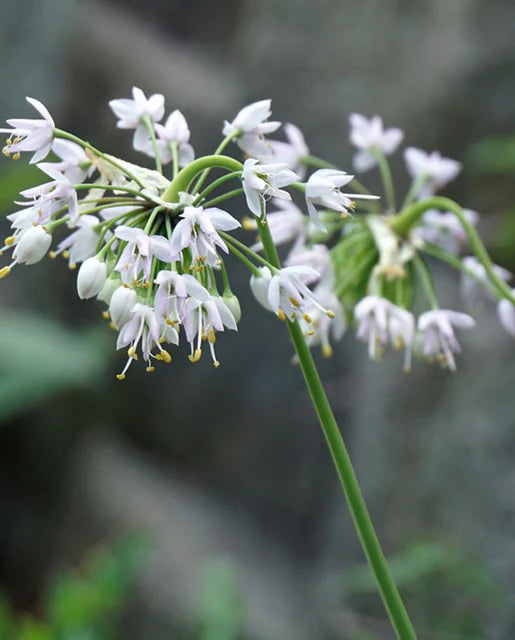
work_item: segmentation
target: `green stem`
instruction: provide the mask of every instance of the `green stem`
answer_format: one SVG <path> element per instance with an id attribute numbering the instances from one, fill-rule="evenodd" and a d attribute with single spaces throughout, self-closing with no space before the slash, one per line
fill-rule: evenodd
<path id="1" fill-rule="evenodd" d="M 91 144 L 81 139 L 74 135 L 59 129 L 54 129 L 54 136 L 70 140 L 91 151 L 95 155 L 101 158 L 119 170 L 137 184 L 140 188 L 144 188 L 144 185 L 140 179 L 119 164 L 111 157 L 105 154 L 91 145 Z"/>
<path id="2" fill-rule="evenodd" d="M 240 162 L 230 157 L 221 155 L 212 155 L 199 158 L 191 163 L 180 171 L 167 188 L 162 197 L 167 202 L 175 203 L 179 201 L 179 193 L 187 191 L 191 183 L 197 175 L 207 169 L 214 167 L 218 167 L 226 169 L 231 172 L 241 171 L 243 166 Z"/>
<path id="3" fill-rule="evenodd" d="M 173 177 L 174 179 L 177 175 L 179 170 L 178 147 L 178 145 L 177 141 L 172 141 L 174 142 L 169 143 L 169 145 L 172 157 Z"/>
<path id="4" fill-rule="evenodd" d="M 396 204 L 394 187 L 390 168 L 387 159 L 381 150 L 377 149 L 373 154 L 377 161 L 379 168 L 384 188 L 386 202 L 389 209 L 394 213 L 396 209 Z"/>
<path id="5" fill-rule="evenodd" d="M 466 275 L 489 291 L 494 297 L 500 298 L 504 298 L 504 295 L 501 295 L 497 288 L 490 283 L 479 276 L 465 265 L 461 259 L 438 246 L 430 243 L 425 243 L 422 248 L 422 251 L 433 257 L 438 259 Z"/>
<path id="6" fill-rule="evenodd" d="M 233 190 L 226 192 L 226 193 L 214 198 L 202 203 L 203 207 L 212 206 L 219 203 L 231 198 L 239 195 L 243 192 L 243 188 Z"/>
<path id="7" fill-rule="evenodd" d="M 228 174 L 226 174 L 215 180 L 210 184 L 200 193 L 195 201 L 195 204 L 202 201 L 207 195 L 216 189 L 216 188 L 225 183 L 225 182 L 234 178 L 239 178 L 241 175 L 241 171 L 235 171 Z"/>
<path id="8" fill-rule="evenodd" d="M 144 123 L 149 133 L 150 138 L 154 155 L 155 162 L 157 171 L 162 174 L 162 165 L 156 137 L 152 118 L 147 115 L 143 117 Z"/>
<path id="9" fill-rule="evenodd" d="M 275 268 L 273 264 L 268 260 L 264 258 L 249 247 L 232 236 L 226 232 L 219 230 L 218 232 L 221 237 L 228 242 L 232 243 L 232 244 L 252 258 L 263 265 L 269 268 L 273 271 Z M 258 224 L 262 224 L 259 221 Z"/>
<path id="10" fill-rule="evenodd" d="M 220 155 L 222 152 L 233 139 L 234 137 L 234 133 L 232 133 L 225 138 L 224 138 L 215 151 L 213 155 Z M 206 168 L 202 173 L 198 180 L 197 184 L 195 185 L 194 192 L 198 192 L 201 187 L 205 181 L 209 173 L 210 168 Z"/>
<path id="11" fill-rule="evenodd" d="M 347 450 L 328 400 L 311 353 L 308 347 L 299 324 L 295 322 L 287 322 L 288 329 L 298 357 L 302 372 L 335 466 L 363 548 L 370 567 L 374 574 L 387 611 L 398 640 L 416 640 L 416 635 L 385 559 L 364 500 Z M 268 225 L 264 219 L 264 224 L 259 223 L 258 228 L 267 258 L 276 268 L 282 267 Z"/>
<path id="12" fill-rule="evenodd" d="M 414 258 L 414 263 L 421 281 L 429 304 L 432 310 L 436 310 L 440 308 L 435 294 L 434 288 L 429 270 L 424 260 L 417 254 Z"/>
<path id="13" fill-rule="evenodd" d="M 413 202 L 417 195 L 420 189 L 424 184 L 428 178 L 427 174 L 422 174 L 413 180 L 402 206 L 402 209 L 404 209 Z"/>
<path id="14" fill-rule="evenodd" d="M 482 242 L 475 228 L 466 217 L 462 209 L 457 203 L 450 199 L 439 196 L 435 196 L 412 205 L 390 220 L 390 224 L 393 230 L 401 236 L 407 236 L 412 227 L 417 224 L 424 212 L 430 209 L 435 209 L 452 212 L 459 220 L 468 238 L 472 250 L 483 266 L 491 282 L 504 298 L 515 304 L 515 298 L 508 284 L 495 273 L 494 266 L 487 251 Z"/>

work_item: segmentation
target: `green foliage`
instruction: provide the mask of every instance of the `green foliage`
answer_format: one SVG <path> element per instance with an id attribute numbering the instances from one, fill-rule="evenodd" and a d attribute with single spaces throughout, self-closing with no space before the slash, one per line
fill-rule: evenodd
<path id="1" fill-rule="evenodd" d="M 12 640 L 111 640 L 115 638 L 116 615 L 128 594 L 128 588 L 136 570 L 140 566 L 148 545 L 140 538 L 128 538 L 109 551 L 104 549 L 92 555 L 80 572 L 64 572 L 55 578 L 48 591 L 44 608 L 44 620 L 38 620 L 28 616 L 19 619 L 9 609 L 5 601 L 0 601 L 0 637 Z"/>
<path id="2" fill-rule="evenodd" d="M 491 136 L 480 140 L 470 146 L 467 153 L 466 160 L 469 170 L 477 174 L 487 175 L 496 173 L 499 174 L 506 173 L 513 174 L 515 171 L 515 136 Z"/>
<path id="3" fill-rule="evenodd" d="M 218 559 L 209 563 L 204 574 L 198 611 L 197 630 L 194 635 L 195 640 L 237 640 L 243 637 L 243 606 L 235 570 L 226 560 Z"/>
<path id="4" fill-rule="evenodd" d="M 11 312 L 3 315 L 0 336 L 0 352 L 3 356 L 0 360 L 0 421 L 28 410 L 42 400 L 72 388 L 89 385 L 102 374 L 106 361 L 107 337 L 99 331 L 72 331 L 53 321 L 32 315 Z"/>
<path id="5" fill-rule="evenodd" d="M 372 236 L 367 226 L 363 224 L 357 223 L 331 250 L 332 261 L 336 276 L 336 283 L 335 291 L 343 306 L 347 310 L 352 310 L 358 301 L 367 294 L 367 285 L 373 268 L 377 261 L 378 253 Z"/>

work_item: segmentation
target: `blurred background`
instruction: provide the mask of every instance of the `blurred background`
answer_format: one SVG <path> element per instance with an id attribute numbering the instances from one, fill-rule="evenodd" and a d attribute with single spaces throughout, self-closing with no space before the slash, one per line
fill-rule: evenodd
<path id="1" fill-rule="evenodd" d="M 75 296 L 75 275 L 60 261 L 46 260 L 35 269 L 20 267 L 0 289 L 0 640 L 386 640 L 393 637 L 364 561 L 328 454 L 282 326 L 248 297 L 247 274 L 237 268 L 233 280 L 244 310 L 239 334 L 227 335 L 218 347 L 222 366 L 215 371 L 207 358 L 193 366 L 179 353 L 171 366 L 147 376 L 135 365 L 123 385 L 114 379 L 122 361 L 98 304 L 80 302 Z M 130 147 L 131 135 L 117 129 L 106 101 L 130 95 L 131 86 L 165 94 L 168 109 L 180 108 L 188 119 L 197 154 L 211 151 L 220 139 L 221 123 L 254 99 L 273 98 L 274 119 L 294 122 L 303 130 L 312 152 L 349 169 L 348 113 L 381 114 L 387 124 L 405 129 L 407 143 L 463 161 L 465 169 L 446 194 L 482 214 L 480 228 L 496 261 L 514 271 L 515 216 L 515 8 L 510 0 L 435 0 L 429 3 L 400 0 L 260 0 L 187 1 L 183 0 L 1 0 L 0 37 L 0 118 L 29 115 L 25 95 L 43 100 L 59 123 L 105 150 L 138 161 Z M 407 377 L 395 355 L 371 364 L 350 330 L 330 361 L 318 361 L 376 525 L 421 639 L 509 639 L 515 637 L 515 428 L 514 412 L 515 344 L 499 329 L 492 304 L 474 310 L 480 327 L 463 338 L 464 351 L 455 375 L 418 363 Z M 33 184 L 37 173 L 27 163 L 0 163 L 0 210 L 7 215 L 19 190 Z M 459 283 L 444 270 L 438 282 L 443 300 L 457 308 Z M 408 187 L 400 153 L 392 160 L 398 188 Z M 373 191 L 380 187 L 374 171 L 365 180 Z"/>

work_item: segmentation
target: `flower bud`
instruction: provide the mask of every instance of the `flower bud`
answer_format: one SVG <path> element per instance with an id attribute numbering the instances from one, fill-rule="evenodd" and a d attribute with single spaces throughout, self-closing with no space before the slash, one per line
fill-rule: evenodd
<path id="1" fill-rule="evenodd" d="M 121 278 L 119 273 L 113 270 L 110 275 L 107 279 L 99 295 L 99 299 L 108 305 L 114 292 L 121 286 Z M 106 263 L 109 269 L 108 261 Z"/>
<path id="2" fill-rule="evenodd" d="M 51 244 L 52 237 L 42 226 L 31 226 L 24 232 L 16 246 L 13 256 L 18 263 L 23 263 L 30 265 L 39 262 L 45 256 Z"/>
<path id="3" fill-rule="evenodd" d="M 111 297 L 109 308 L 109 310 L 113 324 L 117 327 L 124 325 L 131 317 L 131 311 L 137 302 L 137 292 L 125 286 L 119 286 L 114 292 Z"/>
<path id="4" fill-rule="evenodd" d="M 78 273 L 77 282 L 77 291 L 80 298 L 85 299 L 91 298 L 97 295 L 101 292 L 106 280 L 107 274 L 106 264 L 96 257 L 90 257 L 81 266 Z"/>
<path id="5" fill-rule="evenodd" d="M 235 321 L 239 323 L 241 319 L 241 308 L 238 297 L 232 293 L 229 295 L 224 295 L 222 299 L 229 309 L 234 317 Z"/>

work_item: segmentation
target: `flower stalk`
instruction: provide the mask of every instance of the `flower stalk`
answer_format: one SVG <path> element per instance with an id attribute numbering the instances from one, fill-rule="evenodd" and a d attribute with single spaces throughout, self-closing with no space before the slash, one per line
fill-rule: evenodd
<path id="1" fill-rule="evenodd" d="M 298 321 L 292 322 L 287 321 L 287 327 L 299 361 L 308 390 L 338 475 L 363 549 L 370 567 L 375 577 L 382 598 L 398 640 L 416 640 L 416 634 L 388 566 L 363 497 L 359 485 L 350 457 L 325 391 L 313 358 Z M 281 269 L 279 257 L 265 218 L 257 225 L 266 257 L 276 268 Z"/>

